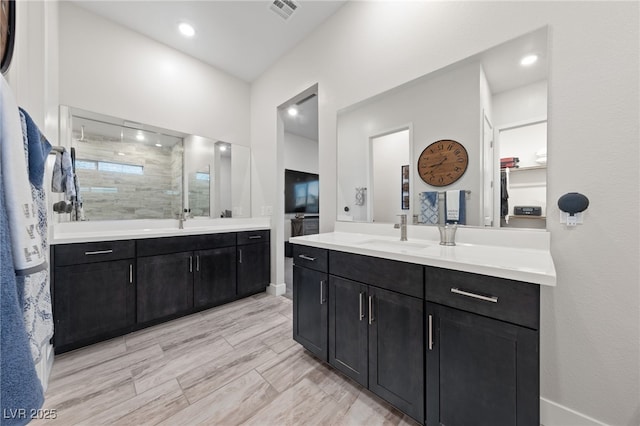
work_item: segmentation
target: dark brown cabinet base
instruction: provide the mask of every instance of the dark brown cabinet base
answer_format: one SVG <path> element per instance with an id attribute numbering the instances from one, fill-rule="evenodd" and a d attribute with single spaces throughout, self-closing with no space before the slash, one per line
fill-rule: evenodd
<path id="1" fill-rule="evenodd" d="M 246 232 L 213 234 L 120 241 L 107 241 L 91 243 L 65 244 L 52 246 L 52 285 L 54 316 L 54 347 L 57 354 L 184 315 L 225 303 L 262 291 L 269 285 L 269 230 Z M 239 246 L 242 251 L 242 262 L 238 260 Z"/>
<path id="2" fill-rule="evenodd" d="M 135 287 L 132 279 L 133 259 L 56 267 L 54 272 L 56 277 L 55 288 L 54 320 L 56 333 L 56 345 L 62 347 L 79 342 L 91 342 L 96 339 L 107 338 L 132 326 L 135 322 Z"/>
<path id="3" fill-rule="evenodd" d="M 496 426 L 539 426 L 539 286 L 511 280 L 293 244 L 294 272 L 293 283 L 294 339 L 318 357 L 421 423 L 431 426 Z M 328 279 L 328 288 L 321 284 Z M 328 297 L 328 309 L 324 302 Z"/>
<path id="4" fill-rule="evenodd" d="M 501 321 L 427 302 L 427 313 L 432 325 L 432 347 L 427 352 L 427 424 L 459 426 L 469 425 L 486 426 L 502 425 L 539 426 L 538 338 L 537 331 Z"/>

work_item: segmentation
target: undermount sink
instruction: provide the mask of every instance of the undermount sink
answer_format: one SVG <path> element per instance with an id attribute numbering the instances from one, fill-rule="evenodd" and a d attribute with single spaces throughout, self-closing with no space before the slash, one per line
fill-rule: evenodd
<path id="1" fill-rule="evenodd" d="M 413 242 L 409 241 L 400 241 L 372 239 L 357 244 L 363 247 L 376 250 L 387 250 L 394 251 L 398 250 L 410 252 L 420 251 L 431 246 L 427 244 Z"/>

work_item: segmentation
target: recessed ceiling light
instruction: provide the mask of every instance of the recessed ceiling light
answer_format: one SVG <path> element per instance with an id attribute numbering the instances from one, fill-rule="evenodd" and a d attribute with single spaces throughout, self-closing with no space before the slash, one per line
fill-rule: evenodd
<path id="1" fill-rule="evenodd" d="M 296 107 L 294 106 L 292 106 L 288 108 L 288 114 L 293 117 L 294 115 L 295 117 L 298 113 L 298 111 Z"/>
<path id="2" fill-rule="evenodd" d="M 226 145 L 220 145 L 219 147 L 220 151 L 226 151 L 227 148 Z"/>
<path id="3" fill-rule="evenodd" d="M 136 140 L 141 141 L 145 140 L 144 134 L 141 132 L 140 132 L 136 134 Z"/>
<path id="4" fill-rule="evenodd" d="M 528 66 L 533 64 L 538 60 L 538 56 L 535 54 L 531 54 L 526 56 L 521 59 L 520 64 L 524 66 Z"/>
<path id="5" fill-rule="evenodd" d="M 122 152 L 118 152 L 117 155 L 122 156 L 124 156 L 126 154 Z"/>
<path id="6" fill-rule="evenodd" d="M 193 26 L 185 22 L 179 24 L 178 28 L 181 34 L 186 37 L 193 37 L 195 34 L 195 30 Z"/>
<path id="7" fill-rule="evenodd" d="M 162 147 L 162 144 L 158 143 L 156 143 L 155 146 L 158 147 Z"/>

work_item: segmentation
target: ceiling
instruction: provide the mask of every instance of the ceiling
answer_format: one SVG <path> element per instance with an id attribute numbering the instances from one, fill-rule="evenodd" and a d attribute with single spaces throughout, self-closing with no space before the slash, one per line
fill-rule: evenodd
<path id="1" fill-rule="evenodd" d="M 295 0 L 298 7 L 288 19 L 284 19 L 269 8 L 274 0 L 249 1 L 245 0 L 207 0 L 191 1 L 169 0 L 106 1 L 86 0 L 70 0 L 76 5 L 189 55 L 248 82 L 252 82 L 288 51 L 294 47 L 344 5 L 347 1 L 315 0 Z M 539 30 L 475 55 L 464 61 L 481 60 L 493 94 L 534 82 L 546 78 L 547 63 L 546 50 L 547 45 L 546 30 Z M 295 118 L 283 114 L 286 131 L 317 141 L 318 115 L 317 96 L 299 106 L 300 112 Z M 534 66 L 524 70 L 518 63 L 523 54 L 537 52 L 541 60 Z M 177 27 L 180 22 L 187 22 L 194 26 L 197 34 L 189 40 L 178 33 Z"/>
<path id="2" fill-rule="evenodd" d="M 338 10 L 347 1 L 313 0 L 295 0 L 297 7 L 291 16 L 285 20 L 269 8 L 274 0 L 248 1 L 213 0 L 187 1 L 168 0 L 116 1 L 72 0 L 76 5 L 201 60 L 217 68 L 248 82 L 253 81 L 289 50 L 296 45 Z M 178 32 L 177 27 L 180 22 L 187 22 L 195 28 L 196 35 L 188 40 Z"/>

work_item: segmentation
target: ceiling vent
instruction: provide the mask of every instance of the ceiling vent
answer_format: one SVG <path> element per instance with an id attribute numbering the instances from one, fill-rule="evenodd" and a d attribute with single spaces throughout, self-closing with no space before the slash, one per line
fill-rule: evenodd
<path id="1" fill-rule="evenodd" d="M 293 0 L 275 0 L 270 4 L 270 9 L 276 13 L 279 16 L 285 20 L 288 20 L 291 16 L 296 10 L 298 6 Z"/>

